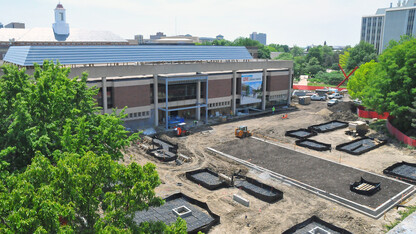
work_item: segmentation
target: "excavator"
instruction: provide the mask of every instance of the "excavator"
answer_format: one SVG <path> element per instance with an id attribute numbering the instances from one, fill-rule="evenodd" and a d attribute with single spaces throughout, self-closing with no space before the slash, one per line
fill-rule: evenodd
<path id="1" fill-rule="evenodd" d="M 251 137 L 249 136 L 253 135 L 251 133 L 247 128 L 247 126 L 241 126 L 235 129 L 235 136 L 239 138 Z"/>

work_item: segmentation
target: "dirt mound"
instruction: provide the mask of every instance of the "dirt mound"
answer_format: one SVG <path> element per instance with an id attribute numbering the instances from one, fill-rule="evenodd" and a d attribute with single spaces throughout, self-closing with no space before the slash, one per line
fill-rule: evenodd
<path id="1" fill-rule="evenodd" d="M 330 107 L 327 108 L 334 113 L 330 114 L 330 119 L 333 120 L 351 121 L 355 121 L 358 120 L 358 116 L 356 114 L 356 107 L 353 102 L 342 102 Z"/>

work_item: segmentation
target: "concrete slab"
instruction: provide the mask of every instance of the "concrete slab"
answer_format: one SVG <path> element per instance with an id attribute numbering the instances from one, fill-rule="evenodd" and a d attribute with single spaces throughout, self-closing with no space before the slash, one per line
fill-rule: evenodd
<path id="1" fill-rule="evenodd" d="M 340 164 L 324 159 L 293 150 L 259 138 L 251 137 L 253 138 L 240 139 L 209 149 L 221 155 L 263 172 L 268 172 L 273 177 L 292 184 L 325 198 L 345 206 L 374 218 L 378 218 L 385 212 L 403 199 L 411 195 L 416 190 L 412 185 L 393 179 Z M 381 191 L 370 197 L 364 196 L 350 191 L 349 186 L 352 182 L 358 181 L 362 177 L 370 181 L 381 182 Z"/>

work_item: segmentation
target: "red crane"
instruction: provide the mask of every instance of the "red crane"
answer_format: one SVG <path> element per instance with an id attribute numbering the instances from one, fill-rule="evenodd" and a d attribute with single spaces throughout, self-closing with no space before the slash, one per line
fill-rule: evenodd
<path id="1" fill-rule="evenodd" d="M 336 88 L 339 88 L 345 81 L 349 79 L 349 78 L 358 68 L 358 66 L 353 69 L 348 76 L 347 76 L 345 72 L 339 63 L 338 65 L 343 73 L 345 78 L 341 83 L 336 86 Z"/>

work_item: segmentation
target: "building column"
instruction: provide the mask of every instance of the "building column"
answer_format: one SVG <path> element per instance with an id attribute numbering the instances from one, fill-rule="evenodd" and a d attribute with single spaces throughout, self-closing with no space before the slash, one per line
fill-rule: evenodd
<path id="1" fill-rule="evenodd" d="M 197 81 L 196 94 L 197 107 L 196 112 L 196 118 L 199 122 L 200 121 L 201 107 L 200 108 L 201 100 L 201 81 Z"/>
<path id="2" fill-rule="evenodd" d="M 102 77 L 102 90 L 103 106 L 103 114 L 107 113 L 108 106 L 107 101 L 107 90 L 106 77 Z"/>
<path id="3" fill-rule="evenodd" d="M 291 102 L 291 96 L 292 92 L 293 80 L 292 75 L 293 77 L 293 71 L 291 67 L 289 70 L 289 80 L 288 95 L 288 99 L 287 106 L 290 106 Z"/>
<path id="4" fill-rule="evenodd" d="M 232 114 L 235 115 L 236 115 L 236 95 L 237 79 L 237 74 L 236 70 L 233 70 L 233 74 L 232 87 Z"/>
<path id="5" fill-rule="evenodd" d="M 169 129 L 169 121 L 168 123 L 169 118 L 169 114 L 168 97 L 168 79 L 166 79 L 165 82 L 165 115 L 166 129 Z"/>
<path id="6" fill-rule="evenodd" d="M 262 109 L 263 111 L 266 110 L 266 96 L 267 74 L 267 69 L 263 69 L 263 82 L 262 87 L 263 85 L 262 90 Z"/>
<path id="7" fill-rule="evenodd" d="M 154 125 L 156 128 L 159 124 L 158 109 L 159 108 L 158 103 L 158 76 L 159 75 L 155 74 L 153 76 L 153 88 L 154 106 Z"/>
<path id="8" fill-rule="evenodd" d="M 206 100 L 205 116 L 205 124 L 208 124 L 208 108 L 209 104 L 208 103 L 209 97 L 208 82 L 209 80 L 207 75 L 206 77 L 206 98 L 205 96 Z"/>

